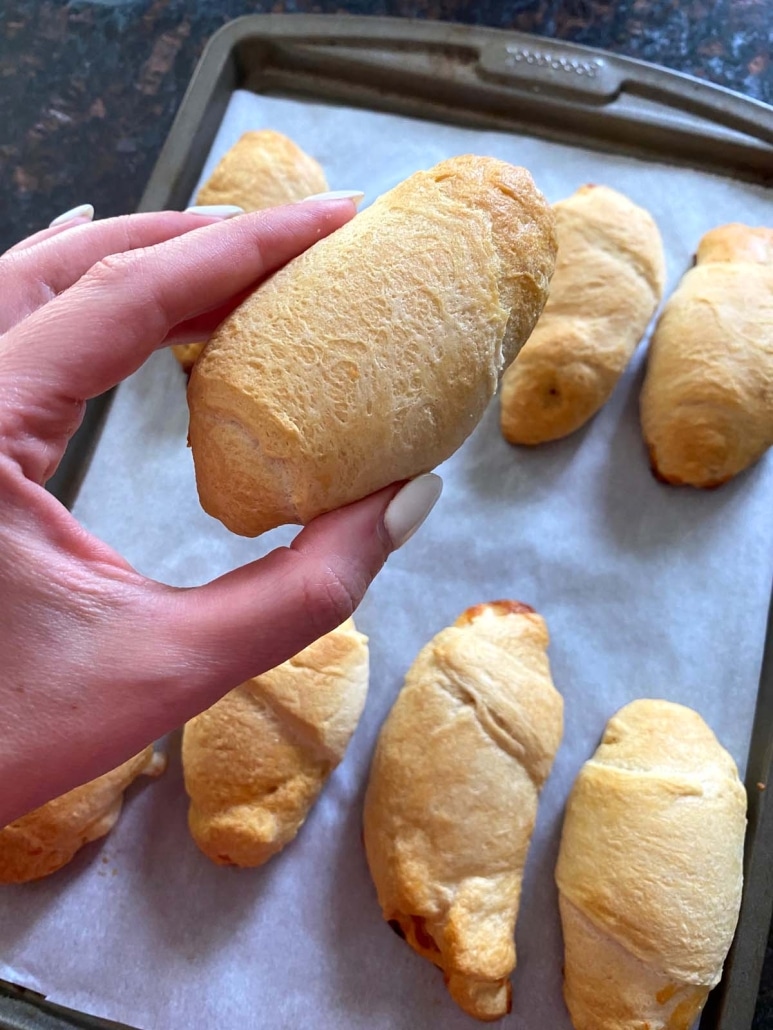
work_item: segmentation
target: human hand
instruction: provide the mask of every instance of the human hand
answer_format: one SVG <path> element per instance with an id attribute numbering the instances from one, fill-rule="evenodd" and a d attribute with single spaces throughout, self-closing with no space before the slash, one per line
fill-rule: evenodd
<path id="1" fill-rule="evenodd" d="M 315 520 L 288 546 L 201 587 L 178 590 L 142 576 L 108 546 L 88 533 L 45 488 L 81 418 L 85 403 L 134 372 L 153 351 L 169 343 L 206 338 L 247 289 L 354 215 L 354 204 L 341 200 L 294 205 L 224 221 L 189 213 L 142 214 L 93 223 L 77 218 L 29 238 L 0 257 L 0 704 L 3 713 L 0 743 L 0 827 L 49 799 L 109 770 L 208 706 L 237 684 L 281 663 L 350 616 L 391 550 L 402 544 L 427 515 L 439 493 L 440 481 L 432 475 L 389 489 Z"/>

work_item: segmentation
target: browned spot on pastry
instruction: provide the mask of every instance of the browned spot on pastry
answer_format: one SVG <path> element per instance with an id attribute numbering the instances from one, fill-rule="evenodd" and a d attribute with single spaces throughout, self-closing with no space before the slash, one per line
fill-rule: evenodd
<path id="1" fill-rule="evenodd" d="M 702 1008 L 708 995 L 708 990 L 697 988 L 694 996 L 683 1001 L 674 1009 L 669 1021 L 669 1030 L 690 1030 Z"/>
<path id="2" fill-rule="evenodd" d="M 658 1004 L 662 1005 L 669 1001 L 674 995 L 676 991 L 676 985 L 672 984 L 665 987 L 655 995 Z"/>
<path id="3" fill-rule="evenodd" d="M 435 941 L 427 929 L 424 917 L 411 915 L 410 918 L 412 923 L 414 936 L 417 944 L 422 948 L 428 951 L 438 952 L 439 950 Z"/>
<path id="4" fill-rule="evenodd" d="M 674 486 L 690 486 L 698 489 L 709 490 L 714 490 L 719 488 L 731 479 L 733 475 L 728 475 L 718 479 L 697 484 L 691 483 L 680 477 L 666 474 L 661 471 L 658 465 L 654 447 L 652 444 L 648 444 L 648 448 L 649 460 L 652 474 L 656 480 L 664 484 Z"/>
<path id="5" fill-rule="evenodd" d="M 535 609 L 524 603 L 512 600 L 499 600 L 476 605 L 466 610 L 456 621 L 455 626 L 463 626 L 473 622 L 487 611 L 492 610 L 494 614 L 503 616 L 511 614 L 535 614 Z"/>
<path id="6" fill-rule="evenodd" d="M 561 391 L 553 381 L 544 391 L 543 396 L 543 404 L 545 408 L 555 407 L 561 404 L 562 400 Z"/>
<path id="7" fill-rule="evenodd" d="M 684 485 L 681 480 L 668 477 L 660 471 L 655 450 L 654 445 L 647 443 L 649 461 L 652 474 L 657 481 L 669 485 Z"/>

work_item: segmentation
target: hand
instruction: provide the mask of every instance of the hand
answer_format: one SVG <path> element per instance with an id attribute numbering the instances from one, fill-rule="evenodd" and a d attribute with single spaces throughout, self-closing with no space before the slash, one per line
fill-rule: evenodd
<path id="1" fill-rule="evenodd" d="M 44 488 L 81 419 L 85 402 L 134 372 L 155 349 L 169 343 L 206 337 L 247 289 L 354 215 L 350 200 L 295 205 L 225 221 L 190 213 L 141 214 L 94 223 L 78 218 L 32 237 L 0 257 L 0 703 L 3 718 L 0 742 L 0 827 L 48 800 L 112 768 L 208 706 L 237 684 L 282 662 L 349 617 L 387 557 L 423 520 L 440 492 L 437 477 L 422 477 L 401 489 L 397 485 L 314 521 L 288 546 L 199 588 L 177 589 L 143 577 L 107 545 L 89 534 Z"/>

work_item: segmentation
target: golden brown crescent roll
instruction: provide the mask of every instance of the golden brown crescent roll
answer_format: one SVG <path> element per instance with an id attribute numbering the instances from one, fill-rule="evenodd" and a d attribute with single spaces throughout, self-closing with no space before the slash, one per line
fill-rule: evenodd
<path id="1" fill-rule="evenodd" d="M 556 874 L 565 944 L 565 997 L 575 1030 L 691 1030 L 711 988 L 718 983 L 737 922 L 741 898 L 746 796 L 733 761 L 696 711 L 666 701 L 638 700 L 626 706 L 610 720 L 599 748 L 581 770 L 568 801 Z"/>
<path id="2" fill-rule="evenodd" d="M 665 262 L 660 234 L 651 215 L 617 191 L 603 186 L 585 185 L 567 199 L 554 205 L 559 250 L 548 302 L 534 332 L 503 378 L 501 397 L 501 427 L 506 440 L 516 444 L 537 444 L 567 436 L 588 421 L 605 404 L 630 360 L 661 299 L 665 280 Z"/>
<path id="3" fill-rule="evenodd" d="M 362 712 L 368 687 L 368 641 L 349 620 L 282 665 L 241 685 L 184 727 L 182 755 L 186 789 L 190 797 L 189 828 L 198 846 L 214 863 L 249 867 L 261 865 L 295 837 L 331 772 L 340 763 Z"/>
<path id="4" fill-rule="evenodd" d="M 287 137 L 271 129 L 246 132 L 223 156 L 207 181 L 199 190 L 196 201 L 200 205 L 238 205 L 246 211 L 255 211 L 291 203 L 328 190 L 327 180 L 320 164 Z"/>
<path id="5" fill-rule="evenodd" d="M 144 751 L 115 769 L 64 794 L 0 829 L 0 884 L 21 883 L 47 876 L 67 864 L 83 846 L 108 834 L 119 818 L 125 789 L 140 775 L 157 776 L 165 769 L 165 757 L 148 747 Z"/>
<path id="6" fill-rule="evenodd" d="M 204 509 L 235 532 L 251 537 L 283 523 L 306 523 L 321 513 L 352 502 L 390 483 L 428 471 L 452 454 L 475 427 L 496 389 L 501 372 L 527 338 L 543 306 L 555 257 L 553 213 L 526 171 L 491 158 L 463 156 L 411 176 L 338 231 L 319 242 L 268 280 L 221 325 L 195 367 L 189 386 L 190 434 L 200 499 Z"/>
<path id="7" fill-rule="evenodd" d="M 641 399 L 641 422 L 653 470 L 665 482 L 705 488 L 717 487 L 756 461 L 773 443 L 773 229 L 751 228 L 734 223 L 710 231 L 699 243 L 696 266 L 687 272 L 662 313 L 653 337 Z"/>
<path id="8" fill-rule="evenodd" d="M 440 967 L 452 997 L 465 1011 L 481 1020 L 498 1019 L 511 1009 L 510 975 L 516 964 L 514 930 L 526 857 L 536 817 L 538 795 L 550 771 L 562 735 L 563 701 L 552 683 L 547 655 L 548 635 L 543 619 L 526 605 L 503 600 L 469 609 L 449 628 L 442 631 L 420 652 L 382 729 L 373 760 L 364 809 L 364 838 L 367 857 L 385 920 L 419 953 Z"/>
<path id="9" fill-rule="evenodd" d="M 208 180 L 199 190 L 196 199 L 197 205 L 238 205 L 246 211 L 256 211 L 295 202 L 328 190 L 327 180 L 320 165 L 286 136 L 271 130 L 246 132 L 222 157 Z M 173 345 L 172 350 L 185 371 L 189 372 L 203 348 L 205 343 Z"/>

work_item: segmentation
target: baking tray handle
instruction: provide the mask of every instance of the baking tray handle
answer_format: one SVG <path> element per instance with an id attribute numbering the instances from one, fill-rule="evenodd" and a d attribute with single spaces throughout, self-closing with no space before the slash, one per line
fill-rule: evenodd
<path id="1" fill-rule="evenodd" d="M 519 91 L 591 106 L 602 106 L 613 103 L 624 93 L 652 101 L 679 111 L 688 113 L 773 144 L 773 110 L 766 105 L 717 86 L 707 88 L 707 84 L 677 72 L 666 73 L 640 61 L 551 41 L 547 46 L 531 40 L 527 43 L 516 41 L 495 42 L 482 46 L 477 67 L 483 76 L 509 83 Z"/>

